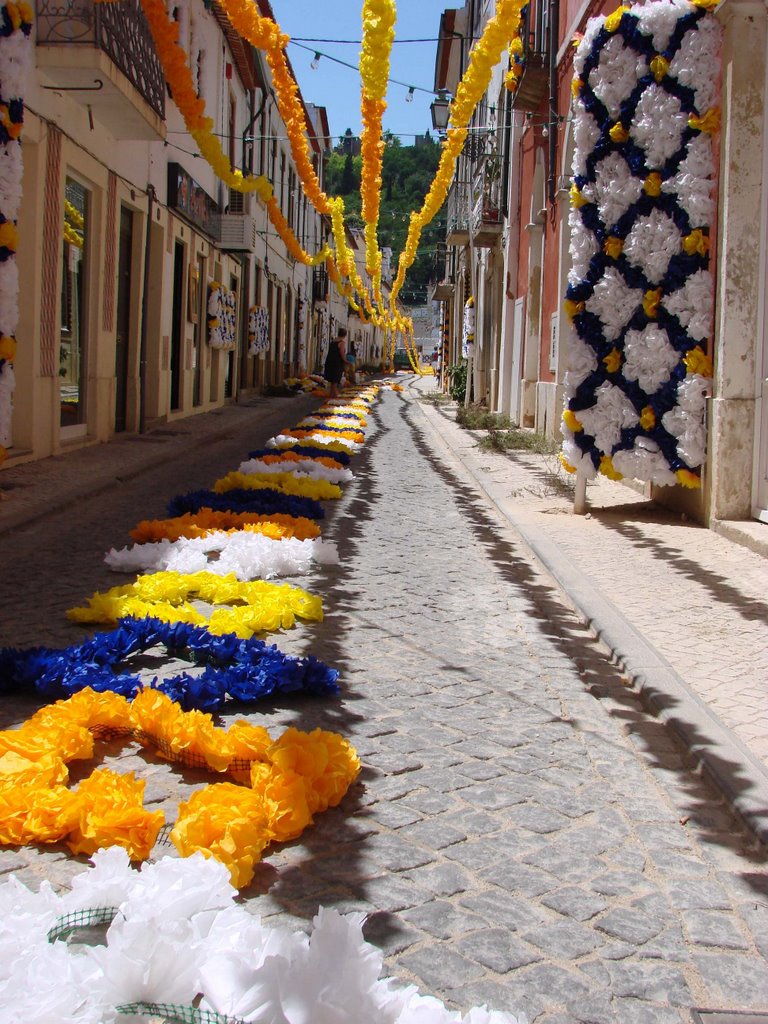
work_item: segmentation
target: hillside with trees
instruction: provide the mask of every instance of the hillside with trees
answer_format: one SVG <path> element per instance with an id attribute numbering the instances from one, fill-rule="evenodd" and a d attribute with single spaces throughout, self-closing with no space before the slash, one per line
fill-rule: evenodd
<path id="1" fill-rule="evenodd" d="M 405 244 L 411 212 L 420 209 L 434 177 L 440 159 L 441 147 L 428 133 L 414 145 L 404 146 L 392 133 L 384 133 L 385 146 L 383 160 L 380 216 L 378 233 L 380 247 L 391 246 L 393 253 L 393 271 L 396 272 L 398 258 Z M 360 187 L 361 157 L 348 152 L 333 151 L 327 163 L 325 183 L 328 194 L 343 196 L 347 222 L 351 227 L 362 228 Z M 422 305 L 427 299 L 427 287 L 431 276 L 437 243 L 445 240 L 444 210 L 422 232 L 416 260 L 408 272 L 401 297 L 404 304 Z"/>

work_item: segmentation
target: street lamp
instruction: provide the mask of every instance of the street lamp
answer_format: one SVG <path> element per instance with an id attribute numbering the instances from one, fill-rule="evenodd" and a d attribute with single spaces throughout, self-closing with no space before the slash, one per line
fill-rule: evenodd
<path id="1" fill-rule="evenodd" d="M 450 115 L 450 101 L 445 90 L 441 88 L 438 92 L 430 107 L 433 127 L 436 131 L 443 132 L 447 129 Z"/>

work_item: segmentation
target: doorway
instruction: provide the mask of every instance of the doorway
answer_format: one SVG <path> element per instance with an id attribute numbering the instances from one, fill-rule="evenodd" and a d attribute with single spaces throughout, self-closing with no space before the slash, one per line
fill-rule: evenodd
<path id="1" fill-rule="evenodd" d="M 176 241 L 174 255 L 172 324 L 170 363 L 170 411 L 176 411 L 180 410 L 181 385 L 182 345 L 184 306 L 183 302 L 184 292 L 184 280 L 185 248 L 182 242 Z"/>
<path id="2" fill-rule="evenodd" d="M 127 208 L 121 205 L 118 247 L 118 268 L 115 355 L 115 366 L 116 388 L 114 430 L 116 434 L 127 430 L 127 405 L 129 362 L 131 293 L 132 277 L 133 213 Z"/>

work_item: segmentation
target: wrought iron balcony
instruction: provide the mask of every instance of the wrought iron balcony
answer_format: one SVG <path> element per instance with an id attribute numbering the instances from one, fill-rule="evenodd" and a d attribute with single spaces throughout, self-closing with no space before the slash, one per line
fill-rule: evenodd
<path id="1" fill-rule="evenodd" d="M 503 221 L 501 201 L 501 166 L 499 158 L 494 155 L 488 157 L 481 172 L 475 178 L 473 192 L 475 199 L 472 215 L 472 226 L 473 244 L 480 247 L 493 247 L 500 238 L 503 228 Z"/>
<path id="2" fill-rule="evenodd" d="M 469 244 L 469 198 L 466 186 L 454 182 L 451 186 L 447 199 L 446 220 L 447 227 L 446 234 L 446 243 L 451 246 L 459 246 Z"/>
<path id="3" fill-rule="evenodd" d="M 549 92 L 547 8 L 543 0 L 538 0 L 533 11 L 531 2 L 522 11 L 521 37 L 523 44 L 522 68 L 517 87 L 512 96 L 512 104 L 515 109 L 527 111 L 536 111 Z"/>
<path id="4" fill-rule="evenodd" d="M 94 115 L 117 139 L 157 139 L 165 136 L 165 78 L 139 0 L 122 0 L 118 3 L 95 3 L 91 0 L 37 0 L 36 15 L 37 41 L 36 64 L 42 75 L 57 87 L 88 105 Z"/>

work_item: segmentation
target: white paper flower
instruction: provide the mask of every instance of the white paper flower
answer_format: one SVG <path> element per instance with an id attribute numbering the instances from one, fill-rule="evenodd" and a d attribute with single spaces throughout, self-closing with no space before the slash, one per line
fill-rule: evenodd
<path id="1" fill-rule="evenodd" d="M 578 475 L 582 475 L 589 480 L 594 479 L 597 474 L 597 470 L 589 454 L 583 452 L 573 439 L 573 435 L 566 428 L 562 428 L 564 437 L 562 448 L 562 454 L 567 463 L 575 469 Z"/>
<path id="2" fill-rule="evenodd" d="M 671 344 L 665 331 L 654 324 L 650 324 L 641 331 L 629 330 L 625 336 L 623 376 L 630 381 L 636 380 L 643 391 L 650 395 L 654 394 L 662 384 L 669 380 L 672 371 L 679 362 L 681 357 Z"/>
<path id="3" fill-rule="evenodd" d="M 594 117 L 585 110 L 581 104 L 575 104 L 578 115 L 573 124 L 574 153 L 572 165 L 574 176 L 582 176 L 586 174 L 586 160 L 593 150 L 600 137 L 600 128 Z"/>
<path id="4" fill-rule="evenodd" d="M 598 64 L 591 71 L 589 81 L 595 94 L 607 108 L 610 117 L 614 120 L 618 118 L 621 105 L 635 88 L 638 78 L 647 73 L 647 62 L 645 57 L 630 47 L 625 47 L 622 36 L 617 34 L 612 36 L 600 52 Z"/>
<path id="5" fill-rule="evenodd" d="M 662 299 L 662 305 L 671 313 L 676 316 L 689 335 L 697 341 L 703 341 L 709 337 L 711 329 L 713 312 L 713 284 L 711 272 L 702 269 L 690 276 L 683 286 Z"/>
<path id="6" fill-rule="evenodd" d="M 712 69 L 717 66 L 722 39 L 722 30 L 715 18 L 707 17 L 698 21 L 696 29 L 688 32 L 684 36 L 678 51 L 670 62 L 669 73 L 682 84 L 694 90 L 696 109 L 702 114 L 717 103 L 717 78 Z"/>
<path id="7" fill-rule="evenodd" d="M 587 275 L 591 259 L 599 252 L 600 248 L 594 233 L 585 227 L 578 211 L 572 207 L 569 214 L 571 267 L 568 276 L 569 283 L 574 285 L 580 283 Z"/>
<path id="8" fill-rule="evenodd" d="M 594 436 L 596 446 L 603 452 L 610 452 L 615 445 L 619 443 L 621 431 L 626 428 L 636 426 L 639 421 L 638 415 L 632 403 L 620 388 L 607 381 L 595 390 L 595 403 L 591 408 L 580 410 L 576 415 L 587 433 Z"/>
<path id="9" fill-rule="evenodd" d="M 612 267 L 608 267 L 603 276 L 596 284 L 592 295 L 586 303 L 586 309 L 599 317 L 603 325 L 604 337 L 609 341 L 615 340 L 632 317 L 643 300 L 643 292 L 628 285 L 619 271 Z"/>
<path id="10" fill-rule="evenodd" d="M 662 184 L 662 191 L 676 196 L 678 202 L 689 216 L 692 228 L 706 227 L 711 224 L 714 214 L 714 164 L 711 139 L 706 133 L 700 133 L 690 141 L 686 156 L 680 163 L 677 172 Z"/>
<path id="11" fill-rule="evenodd" d="M 624 243 L 623 251 L 630 263 L 642 269 L 651 284 L 658 284 L 666 274 L 671 258 L 680 251 L 681 233 L 669 216 L 655 207 L 648 216 L 638 217 Z"/>
<path id="12" fill-rule="evenodd" d="M 655 84 L 644 90 L 637 104 L 629 132 L 633 141 L 644 149 L 646 163 L 651 170 L 661 168 L 669 158 L 681 148 L 682 134 L 687 127 L 688 115 L 682 108 L 679 100 L 660 86 Z"/>
<path id="13" fill-rule="evenodd" d="M 566 387 L 571 393 L 568 398 L 572 397 L 572 394 L 585 378 L 597 368 L 597 357 L 594 349 L 581 339 L 575 332 L 571 332 L 568 341 L 567 357 L 568 365 L 564 382 Z"/>
<path id="14" fill-rule="evenodd" d="M 638 18 L 640 31 L 651 36 L 654 48 L 657 53 L 661 53 L 667 48 L 671 36 L 680 18 L 692 11 L 692 5 L 685 0 L 655 0 L 655 2 L 644 5 L 637 5 L 632 11 Z"/>
<path id="15" fill-rule="evenodd" d="M 334 483 L 347 483 L 354 479 L 354 473 L 347 467 L 333 468 L 312 459 L 306 459 L 299 462 L 279 463 L 268 463 L 260 459 L 249 459 L 240 464 L 238 471 L 242 473 L 282 473 L 289 471 L 298 477 L 308 477 L 314 479 L 322 479 Z"/>
<path id="16" fill-rule="evenodd" d="M 613 453 L 612 460 L 614 468 L 628 478 L 649 481 L 661 485 L 670 486 L 677 484 L 677 479 L 674 473 L 670 468 L 665 457 L 656 444 L 651 438 L 637 437 L 632 449 L 620 449 Z"/>
<path id="17" fill-rule="evenodd" d="M 586 185 L 583 190 L 584 195 L 597 203 L 599 215 L 608 230 L 638 201 L 643 189 L 643 181 L 634 176 L 624 158 L 619 152 L 611 152 L 596 165 L 594 185 Z"/>

